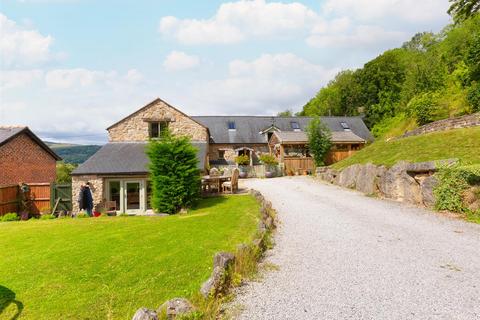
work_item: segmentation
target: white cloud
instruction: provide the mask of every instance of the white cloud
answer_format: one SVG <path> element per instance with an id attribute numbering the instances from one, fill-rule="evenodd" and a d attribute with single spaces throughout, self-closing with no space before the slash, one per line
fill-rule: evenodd
<path id="1" fill-rule="evenodd" d="M 313 47 L 332 48 L 332 47 L 343 48 L 367 48 L 383 46 L 387 48 L 392 47 L 401 42 L 407 39 L 410 35 L 404 32 L 386 30 L 378 26 L 359 25 L 341 32 L 332 32 L 328 26 L 325 31 L 313 33 L 306 39 L 307 44 Z"/>
<path id="2" fill-rule="evenodd" d="M 141 72 L 136 69 L 129 69 L 125 77 L 126 80 L 131 83 L 136 84 L 142 81 L 144 78 Z"/>
<path id="3" fill-rule="evenodd" d="M 42 79 L 43 75 L 43 71 L 36 69 L 34 70 L 5 70 L 0 72 L 0 88 L 3 90 L 22 87 L 28 85 L 34 81 Z"/>
<path id="4" fill-rule="evenodd" d="M 251 1 L 242 1 L 225 3 L 221 5 L 214 16 L 209 19 L 180 19 L 171 16 L 163 17 L 160 22 L 159 28 L 159 32 L 164 35 L 172 37 L 181 43 L 186 44 L 210 44 L 217 43 L 221 44 L 238 43 L 250 37 L 262 37 L 276 35 L 283 35 L 290 32 L 296 32 L 300 31 L 317 19 L 317 14 L 302 4 L 296 2 L 292 3 L 268 2 L 261 0 L 255 0 Z"/>
<path id="5" fill-rule="evenodd" d="M 348 16 L 353 17 L 357 20 L 371 23 L 378 19 L 382 20 L 387 19 L 397 19 L 412 23 L 420 23 L 431 22 L 440 20 L 444 21 L 449 4 L 447 0 L 356 0 L 327 0 L 322 7 L 324 14 L 329 14 L 337 16 Z"/>
<path id="6" fill-rule="evenodd" d="M 208 111 L 213 114 L 273 114 L 286 108 L 297 107 L 304 104 L 323 85 L 339 70 L 335 69 L 328 69 L 305 60 L 291 53 L 283 54 L 264 54 L 253 61 L 235 60 L 229 63 L 229 76 L 224 79 L 211 81 L 198 86 L 194 90 L 192 99 L 198 104 L 203 104 L 208 107 Z"/>
<path id="7" fill-rule="evenodd" d="M 4 15 L 0 13 L 0 54 L 2 66 L 10 67 L 15 66 L 28 66 L 47 61 L 51 58 L 50 48 L 53 42 L 53 38 L 49 35 L 45 37 L 36 30 L 28 30 L 21 27 L 14 21 L 10 20 Z"/>
<path id="8" fill-rule="evenodd" d="M 47 72 L 45 78 L 47 86 L 53 88 L 63 88 L 61 89 L 76 87 L 85 87 L 90 86 L 94 84 L 99 81 L 107 81 L 115 78 L 117 74 L 114 71 L 108 72 L 91 70 L 80 68 L 73 69 L 58 69 Z"/>
<path id="9" fill-rule="evenodd" d="M 445 24 L 448 20 L 447 12 L 448 0 L 327 0 L 317 12 L 300 3 L 267 2 L 262 0 L 230 2 L 222 4 L 210 19 L 180 19 L 172 16 L 164 17 L 160 20 L 159 31 L 162 35 L 171 37 L 182 44 L 232 44 L 256 38 L 287 37 L 304 38 L 307 44 L 314 47 L 353 48 L 359 46 L 376 52 L 389 46 L 396 46 L 407 40 L 415 32 L 437 28 Z"/>
<path id="10" fill-rule="evenodd" d="M 198 57 L 193 55 L 189 55 L 183 52 L 177 51 L 171 51 L 167 56 L 163 63 L 166 70 L 171 71 L 177 71 L 190 69 L 195 67 L 199 65 L 200 61 Z"/>

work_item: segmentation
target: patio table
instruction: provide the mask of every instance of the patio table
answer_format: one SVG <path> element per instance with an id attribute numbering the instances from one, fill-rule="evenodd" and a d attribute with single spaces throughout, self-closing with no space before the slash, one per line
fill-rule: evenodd
<path id="1" fill-rule="evenodd" d="M 221 192 L 221 186 L 223 182 L 228 181 L 232 178 L 231 177 L 230 175 L 226 175 L 214 176 L 206 175 L 202 177 L 202 179 L 205 183 L 209 185 L 211 184 L 215 184 L 217 187 L 218 192 Z"/>

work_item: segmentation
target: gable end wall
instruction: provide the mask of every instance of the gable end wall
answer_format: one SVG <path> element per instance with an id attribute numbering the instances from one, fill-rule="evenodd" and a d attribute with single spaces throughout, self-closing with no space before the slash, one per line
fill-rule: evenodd
<path id="1" fill-rule="evenodd" d="M 149 124 L 144 119 L 162 119 L 172 115 L 175 121 L 169 123 L 169 127 L 174 135 L 184 136 L 188 136 L 194 141 L 208 141 L 209 139 L 207 129 L 176 109 L 169 106 L 160 100 L 158 102 L 139 112 L 135 113 L 109 129 L 109 142 L 134 141 L 145 141 L 149 139 Z"/>
<path id="2" fill-rule="evenodd" d="M 56 160 L 46 151 L 25 133 L 22 133 L 17 136 L 0 147 L 0 185 L 9 184 L 16 184 L 24 182 L 29 183 L 50 183 L 55 181 L 56 177 Z"/>

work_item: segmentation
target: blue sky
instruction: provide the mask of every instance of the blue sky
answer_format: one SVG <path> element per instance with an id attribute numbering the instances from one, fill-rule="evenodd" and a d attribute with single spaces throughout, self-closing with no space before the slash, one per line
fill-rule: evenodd
<path id="1" fill-rule="evenodd" d="M 297 110 L 340 70 L 359 67 L 386 49 L 398 46 L 419 31 L 438 31 L 450 21 L 446 12 L 449 0 L 402 0 L 248 1 L 93 1 L 71 0 L 3 0 L 0 4 L 0 124 L 17 124 L 28 125 L 45 139 L 83 143 L 105 141 L 107 126 L 157 97 L 164 99 L 188 114 L 196 115 L 215 114 L 274 114 L 287 108 Z"/>

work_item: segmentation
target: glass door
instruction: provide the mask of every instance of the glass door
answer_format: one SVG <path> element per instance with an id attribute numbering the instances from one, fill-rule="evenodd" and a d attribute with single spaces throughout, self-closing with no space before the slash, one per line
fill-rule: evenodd
<path id="1" fill-rule="evenodd" d="M 141 202 L 141 185 L 140 181 L 129 181 L 125 182 L 125 211 L 137 211 L 142 209 Z"/>

